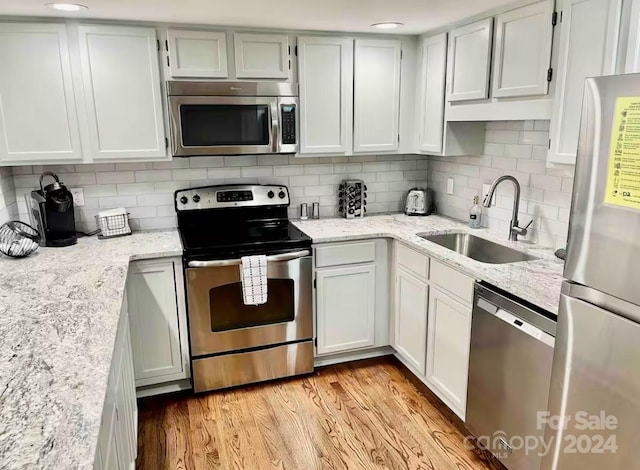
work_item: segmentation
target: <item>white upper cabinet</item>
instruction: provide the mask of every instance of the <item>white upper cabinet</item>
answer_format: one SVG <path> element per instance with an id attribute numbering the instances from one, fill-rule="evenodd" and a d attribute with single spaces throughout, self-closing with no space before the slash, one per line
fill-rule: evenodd
<path id="1" fill-rule="evenodd" d="M 447 33 L 422 39 L 420 47 L 421 53 L 419 59 L 418 82 L 418 99 L 417 103 L 418 119 L 418 150 L 423 152 L 438 153 L 443 152 L 444 101 L 446 77 Z"/>
<path id="2" fill-rule="evenodd" d="M 0 23 L 0 163 L 16 163 L 80 161 L 82 157 L 75 102 L 66 28 L 63 24 Z"/>
<path id="3" fill-rule="evenodd" d="M 552 19 L 554 4 L 554 0 L 546 0 L 541 2 L 530 5 L 507 12 L 496 17 L 496 29 L 493 68 L 493 97 L 507 97 L 541 95 L 546 95 L 548 91 L 547 73 L 550 66 L 553 30 Z"/>
<path id="4" fill-rule="evenodd" d="M 614 73 L 618 37 L 620 0 L 561 0 L 561 10 L 560 35 L 557 80 L 550 131 L 550 143 L 547 161 L 552 163 L 575 164 L 584 91 L 584 82 L 587 77 L 606 75 Z"/>
<path id="5" fill-rule="evenodd" d="M 155 28 L 96 25 L 81 25 L 78 29 L 82 76 L 88 137 L 87 151 L 92 159 L 101 160 L 107 159 L 120 160 L 166 157 L 166 152 L 156 33 Z"/>
<path id="6" fill-rule="evenodd" d="M 353 93 L 353 39 L 328 37 L 298 37 L 298 67 L 300 91 L 300 133 L 301 137 L 300 154 L 350 154 L 352 149 Z"/>
<path id="7" fill-rule="evenodd" d="M 630 9 L 627 48 L 624 70 L 625 73 L 640 73 L 640 0 L 632 0 Z"/>
<path id="8" fill-rule="evenodd" d="M 451 102 L 469 100 L 486 99 L 489 95 L 489 83 L 491 56 L 492 24 L 492 18 L 489 18 L 455 29 L 449 33 L 448 72 L 448 81 L 447 100 Z"/>
<path id="9" fill-rule="evenodd" d="M 235 64 L 236 78 L 249 79 L 288 79 L 290 70 L 288 35 L 262 34 L 234 33 Z"/>
<path id="10" fill-rule="evenodd" d="M 175 78 L 228 78 L 226 33 L 222 32 L 169 29 L 167 33 L 170 75 Z"/>
<path id="11" fill-rule="evenodd" d="M 401 42 L 397 40 L 355 39 L 354 78 L 354 152 L 394 152 L 398 149 L 399 128 L 400 77 L 401 55 Z"/>

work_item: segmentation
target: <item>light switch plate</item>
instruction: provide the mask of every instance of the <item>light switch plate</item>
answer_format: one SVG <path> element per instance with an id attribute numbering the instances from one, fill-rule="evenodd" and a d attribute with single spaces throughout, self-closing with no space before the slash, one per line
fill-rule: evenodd
<path id="1" fill-rule="evenodd" d="M 85 201 L 84 197 L 83 188 L 71 188 L 70 191 L 73 196 L 73 198 L 74 206 L 79 207 L 81 207 L 85 205 Z"/>
<path id="2" fill-rule="evenodd" d="M 481 205 L 486 198 L 490 190 L 491 185 L 489 184 L 483 184 L 482 189 L 482 194 L 480 200 Z M 496 197 L 495 192 L 492 199 L 492 205 L 496 205 Z"/>
<path id="3" fill-rule="evenodd" d="M 448 178 L 447 181 L 447 194 L 449 195 L 453 195 L 454 193 L 454 179 L 452 178 Z"/>

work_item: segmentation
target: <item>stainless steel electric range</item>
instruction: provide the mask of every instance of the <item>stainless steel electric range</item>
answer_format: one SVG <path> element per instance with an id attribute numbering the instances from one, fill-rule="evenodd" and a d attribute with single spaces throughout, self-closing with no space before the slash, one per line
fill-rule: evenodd
<path id="1" fill-rule="evenodd" d="M 200 392 L 306 373 L 313 371 L 312 262 L 311 239 L 291 224 L 288 219 L 289 193 L 287 187 L 274 185 L 224 185 L 188 189 L 176 191 L 175 200 L 179 231 L 184 251 L 183 257 L 187 295 L 189 330 L 194 391 Z M 240 273 L 241 256 L 266 255 L 268 301 L 260 305 L 244 305 Z"/>

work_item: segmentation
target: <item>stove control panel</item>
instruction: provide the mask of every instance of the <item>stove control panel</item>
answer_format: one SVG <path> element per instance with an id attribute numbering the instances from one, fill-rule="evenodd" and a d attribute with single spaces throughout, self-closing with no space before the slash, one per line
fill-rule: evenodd
<path id="1" fill-rule="evenodd" d="M 220 185 L 188 189 L 176 191 L 174 199 L 176 211 L 185 211 L 220 208 L 241 207 L 280 206 L 284 205 L 288 206 L 290 202 L 288 187 L 276 185 Z"/>

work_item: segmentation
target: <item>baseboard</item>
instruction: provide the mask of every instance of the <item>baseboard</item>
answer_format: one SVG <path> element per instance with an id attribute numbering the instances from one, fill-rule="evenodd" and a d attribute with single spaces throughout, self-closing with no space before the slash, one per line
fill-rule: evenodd
<path id="1" fill-rule="evenodd" d="M 391 347 L 387 346 L 359 351 L 358 351 L 335 354 L 317 357 L 314 358 L 314 366 L 318 367 L 353 361 L 378 357 L 382 356 L 393 355 L 394 351 Z"/>
<path id="2" fill-rule="evenodd" d="M 137 388 L 136 392 L 136 396 L 138 399 L 148 397 L 173 393 L 192 389 L 191 379 L 180 380 L 166 383 Z"/>

